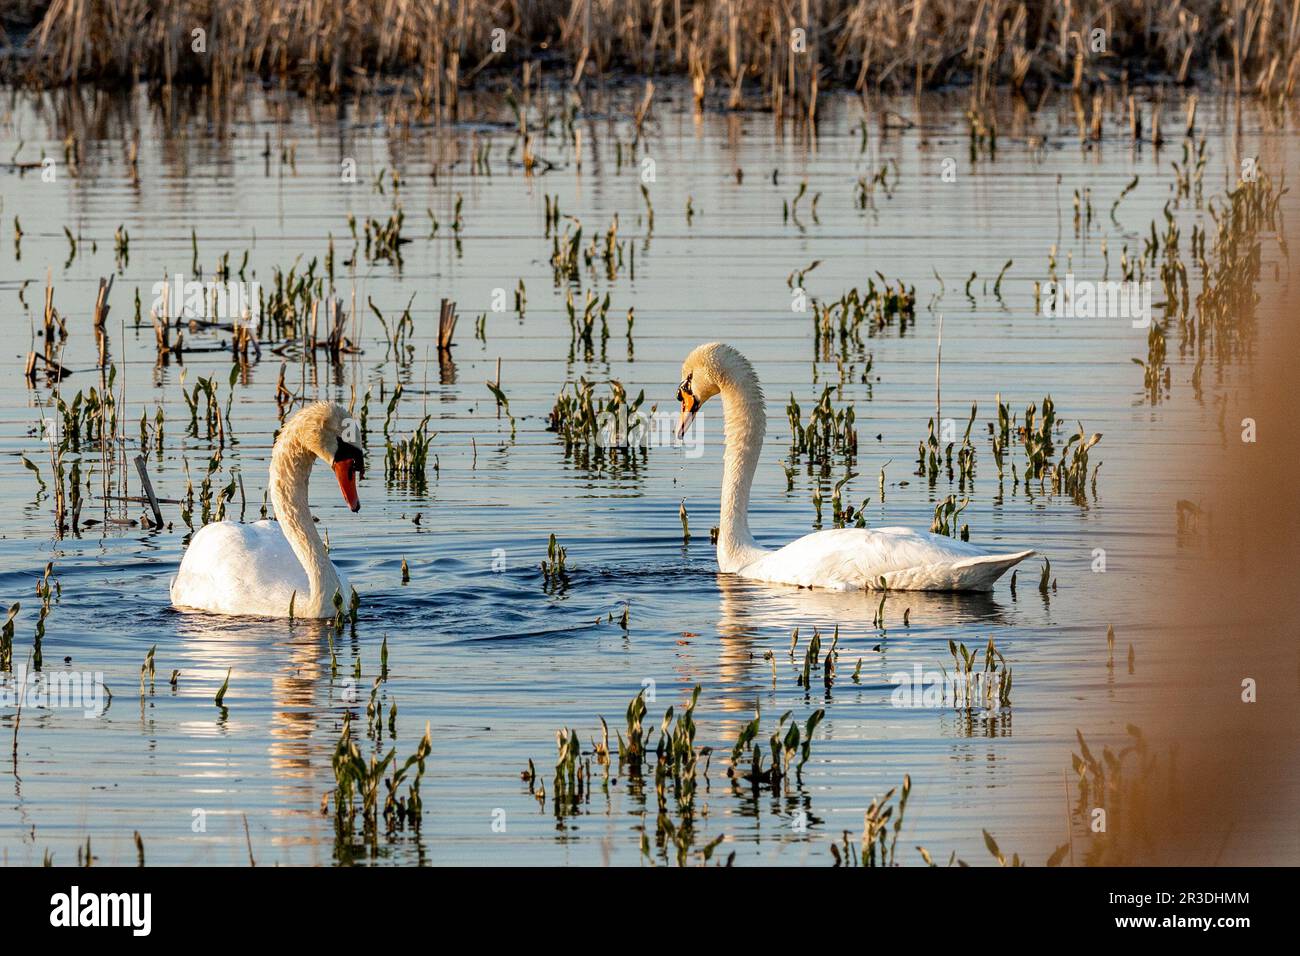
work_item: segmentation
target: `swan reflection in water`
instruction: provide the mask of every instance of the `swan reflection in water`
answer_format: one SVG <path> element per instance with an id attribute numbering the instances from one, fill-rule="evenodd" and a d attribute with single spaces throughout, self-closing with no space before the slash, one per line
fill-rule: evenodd
<path id="1" fill-rule="evenodd" d="M 242 814 L 248 813 L 250 825 L 276 828 L 274 821 L 253 812 L 256 808 L 294 807 L 327 825 L 317 812 L 323 783 L 330 774 L 330 735 L 344 705 L 365 707 L 358 687 L 356 701 L 348 701 L 329 679 L 327 639 L 333 627 L 318 621 L 298 621 L 292 625 L 253 618 L 188 613 L 177 617 L 182 689 L 201 683 L 206 688 L 218 686 L 231 671 L 226 710 L 214 710 L 212 719 L 185 721 L 179 729 L 192 740 L 188 755 L 180 755 L 176 767 L 182 776 L 191 778 L 197 806 L 207 807 L 207 830 L 223 847 L 234 834 L 243 843 Z M 228 735 L 265 743 L 246 751 L 241 747 L 221 759 L 205 739 Z M 324 831 L 289 841 L 310 848 L 328 844 Z M 285 835 L 272 833 L 270 846 L 287 847 Z M 336 645 L 350 641 L 346 632 L 333 637 Z"/>
<path id="2" fill-rule="evenodd" d="M 842 660 L 838 678 L 848 680 L 858 657 L 863 658 L 863 683 L 885 682 L 890 650 L 906 652 L 922 640 L 941 642 L 943 659 L 947 657 L 947 640 L 971 642 L 973 638 L 982 639 L 983 629 L 1006 625 L 1005 607 L 990 592 L 899 592 L 839 591 L 768 584 L 721 573 L 716 576 L 719 593 L 718 623 L 720 680 L 724 690 L 718 705 L 725 711 L 750 716 L 757 698 L 766 703 L 772 692 L 772 665 L 762 654 L 770 646 L 775 658 L 778 686 L 794 681 L 789 658 L 789 637 L 797 627 L 801 635 L 795 657 L 800 666 L 814 627 L 821 632 L 824 652 L 838 626 Z M 885 634 L 873 624 L 882 596 Z M 904 610 L 909 610 L 910 626 L 903 627 Z"/>

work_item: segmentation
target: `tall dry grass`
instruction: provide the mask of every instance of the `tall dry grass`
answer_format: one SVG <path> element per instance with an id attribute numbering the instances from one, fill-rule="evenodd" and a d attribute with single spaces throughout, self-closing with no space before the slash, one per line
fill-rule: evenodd
<path id="1" fill-rule="evenodd" d="M 981 92 L 1000 84 L 1082 83 L 1124 67 L 1186 81 L 1198 70 L 1212 69 L 1237 88 L 1291 94 L 1300 72 L 1300 0 L 814 0 L 331 0 L 51 0 L 39 22 L 7 64 L 10 78 L 41 85 L 149 80 L 229 86 L 249 73 L 332 92 L 377 75 L 402 76 L 427 103 L 454 107 L 458 91 L 489 69 L 534 59 L 576 81 L 617 71 L 689 74 L 699 99 L 714 91 L 732 106 L 761 104 L 792 111 L 815 109 L 817 91 L 831 85 L 905 87 L 970 82 Z M 194 29 L 206 30 L 206 53 L 191 51 Z M 5 0 L 0 10 L 25 8 L 31 16 L 32 0 Z M 1104 51 L 1093 50 L 1095 30 L 1103 31 Z M 804 30 L 802 50 L 793 31 Z"/>

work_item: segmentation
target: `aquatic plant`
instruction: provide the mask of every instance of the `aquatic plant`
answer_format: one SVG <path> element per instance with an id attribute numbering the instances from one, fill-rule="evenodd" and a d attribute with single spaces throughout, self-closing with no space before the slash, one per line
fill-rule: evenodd
<path id="1" fill-rule="evenodd" d="M 959 505 L 955 495 L 949 495 L 936 506 L 934 515 L 930 529 L 931 533 L 957 537 L 964 541 L 969 541 L 969 526 L 963 523 L 958 530 L 958 519 L 961 513 L 970 503 L 970 498 L 963 498 Z"/>
<path id="2" fill-rule="evenodd" d="M 609 397 L 596 397 L 594 383 L 580 377 L 577 382 L 566 384 L 557 396 L 547 420 L 547 430 L 558 434 L 564 442 L 564 454 L 581 467 L 597 470 L 615 462 L 635 466 L 638 454 L 643 457 L 647 454 L 651 436 L 641 409 L 645 400 L 645 391 L 639 392 L 636 398 L 629 401 L 625 387 L 617 380 L 608 381 Z"/>
<path id="3" fill-rule="evenodd" d="M 858 177 L 855 186 L 855 205 L 859 210 L 875 209 L 875 190 L 879 187 L 887 199 L 891 199 L 898 182 L 900 175 L 896 161 L 891 158 L 889 162 L 883 163 L 871 177 Z M 892 168 L 894 175 L 892 185 L 888 176 Z M 862 129 L 863 137 L 867 136 L 864 122 Z"/>
<path id="4" fill-rule="evenodd" d="M 1020 867 L 1024 865 L 1018 854 L 1013 854 L 1010 860 L 1006 858 L 993 836 L 986 830 L 982 830 L 985 846 L 1000 866 Z M 1049 858 L 1048 865 L 1055 865 Z"/>
<path id="5" fill-rule="evenodd" d="M 155 659 L 157 647 L 155 643 L 146 654 L 144 663 L 141 665 L 140 678 L 140 689 L 141 697 L 144 697 L 144 685 L 147 676 L 150 686 L 150 692 L 152 693 L 154 684 L 156 663 Z"/>
<path id="6" fill-rule="evenodd" d="M 431 728 L 428 724 L 413 754 L 399 765 L 396 761 L 396 748 L 391 749 L 383 757 L 373 754 L 367 760 L 351 733 L 351 713 L 345 711 L 340 737 L 335 747 L 332 764 L 336 784 L 333 794 L 335 827 L 340 838 L 350 838 L 360 817 L 362 838 L 373 845 L 378 844 L 380 820 L 384 821 L 389 832 L 408 827 L 418 830 L 422 822 L 423 806 L 420 785 L 426 769 L 425 763 L 432 749 Z M 399 790 L 404 783 L 407 787 L 405 795 Z M 384 790 L 381 801 L 381 784 Z"/>
<path id="7" fill-rule="evenodd" d="M 546 587 L 553 588 L 565 585 L 568 581 L 568 574 L 566 561 L 567 555 L 567 549 L 559 545 L 555 533 L 549 536 L 547 556 L 540 565 Z"/>
<path id="8" fill-rule="evenodd" d="M 1067 854 L 1074 860 L 1074 835 L 1081 834 L 1082 864 L 1089 866 L 1125 866 L 1149 857 L 1159 841 L 1152 838 L 1159 832 L 1161 815 L 1170 813 L 1169 795 L 1173 793 L 1175 754 L 1172 750 L 1164 760 L 1154 751 L 1138 727 L 1130 723 L 1125 728 L 1126 744 L 1115 751 L 1103 746 L 1100 756 L 1095 755 L 1080 732 L 1075 731 L 1079 750 L 1071 755 L 1077 798 L 1070 811 L 1071 832 L 1069 841 L 1054 853 L 1048 865 L 1061 863 Z M 1099 829 L 1095 824 L 1098 814 L 1104 814 L 1105 825 Z"/>
<path id="9" fill-rule="evenodd" d="M 552 795 L 555 814 L 559 817 L 576 812 L 585 792 L 589 789 L 589 766 L 582 765 L 580 745 L 575 731 L 563 727 L 556 735 L 558 755 L 556 761 Z"/>
<path id="10" fill-rule="evenodd" d="M 618 754 L 621 763 L 626 763 L 630 773 L 638 773 L 645 756 L 650 730 L 643 730 L 643 722 L 647 709 L 644 698 L 644 689 L 633 698 L 626 709 L 626 737 L 621 733 L 616 732 L 618 741 Z"/>
<path id="11" fill-rule="evenodd" d="M 869 337 L 881 334 L 885 329 L 894 328 L 902 335 L 915 321 L 915 287 L 905 285 L 901 280 L 891 282 L 877 272 L 881 284 L 877 286 L 875 278 L 868 278 L 866 291 L 862 291 L 855 287 L 842 294 L 837 301 L 813 301 L 812 315 L 815 337 L 828 354 L 838 349 L 839 355 L 847 357 L 850 348 L 861 350 L 864 344 L 863 333 Z"/>
<path id="12" fill-rule="evenodd" d="M 852 522 L 858 527 L 866 527 L 864 512 L 870 501 L 869 497 L 863 499 L 861 506 L 856 511 L 851 504 L 846 506 L 842 505 L 842 494 L 844 486 L 853 479 L 859 476 L 850 470 L 834 484 L 831 497 L 833 519 L 836 527 L 843 527 Z M 817 514 L 820 522 L 820 507 Z"/>
<path id="13" fill-rule="evenodd" d="M 821 639 L 819 630 L 815 628 L 806 650 L 802 670 L 797 679 L 797 686 L 801 687 L 808 691 L 811 686 L 811 675 L 821 667 L 820 655 Z"/>
<path id="14" fill-rule="evenodd" d="M 510 411 L 509 401 L 498 381 L 485 383 L 487 387 L 492 394 L 496 403 L 498 418 L 503 409 L 510 423 L 511 431 L 511 437 L 514 437 L 516 433 L 516 421 L 514 416 Z"/>
<path id="15" fill-rule="evenodd" d="M 976 451 L 971 441 L 971 434 L 978 408 L 977 403 L 972 403 L 971 412 L 957 455 L 959 474 L 959 488 L 964 491 L 969 483 L 973 482 L 975 470 Z M 951 443 L 947 451 L 949 462 L 951 462 Z"/>
<path id="16" fill-rule="evenodd" d="M 952 706 L 957 710 L 969 713 L 977 708 L 987 711 L 996 711 L 1010 707 L 1013 676 L 1011 668 L 990 637 L 985 650 L 983 668 L 978 670 L 979 650 L 969 651 L 965 644 L 949 640 L 948 647 L 954 663 Z"/>
<path id="17" fill-rule="evenodd" d="M 926 439 L 918 443 L 917 475 L 929 478 L 932 485 L 936 480 L 940 472 L 940 445 L 935 430 L 935 421 L 931 417 L 928 421 Z"/>
<path id="18" fill-rule="evenodd" d="M 903 824 L 906 807 L 911 791 L 910 775 L 905 775 L 901 788 L 892 788 L 882 795 L 873 799 L 865 811 L 862 836 L 859 845 L 851 844 L 849 831 L 844 831 L 840 845 L 831 843 L 830 850 L 835 866 L 887 867 L 897 866 L 897 840 Z M 927 851 L 921 850 L 923 856 L 929 861 Z M 898 804 L 892 803 L 898 793 Z"/>
<path id="19" fill-rule="evenodd" d="M 399 208 L 383 222 L 373 218 L 367 218 L 364 227 L 364 248 L 366 259 L 372 262 L 387 261 L 399 269 L 402 263 L 401 246 L 412 241 L 401 235 L 404 219 L 404 212 Z"/>
<path id="20" fill-rule="evenodd" d="M 0 671 L 12 671 L 13 654 L 14 626 L 15 619 L 21 608 L 20 603 L 16 602 L 10 606 L 4 623 L 0 628 Z"/>
<path id="21" fill-rule="evenodd" d="M 1052 431 L 1056 422 L 1055 407 L 1050 396 L 1044 397 L 1040 414 L 1037 406 L 1032 403 L 1026 408 L 1020 429 L 1020 434 L 1026 458 L 1025 480 L 1043 478 L 1047 471 L 1054 451 Z"/>
<path id="22" fill-rule="evenodd" d="M 45 635 L 46 621 L 51 611 L 52 602 L 57 596 L 61 596 L 61 585 L 53 574 L 53 562 L 47 562 L 42 577 L 37 583 L 36 592 L 41 602 L 33 640 L 32 665 L 34 670 L 41 671 L 43 664 L 43 640 Z"/>
<path id="23" fill-rule="evenodd" d="M 404 488 L 416 493 L 424 493 L 428 486 L 427 472 L 429 452 L 432 440 L 437 433 L 428 433 L 428 426 L 431 416 L 424 415 L 409 436 L 395 443 L 387 437 L 387 423 L 385 427 L 386 442 L 385 455 L 385 479 L 389 486 Z"/>
<path id="24" fill-rule="evenodd" d="M 776 792 L 779 785 L 793 775 L 797 779 L 801 778 L 803 767 L 810 758 L 814 732 L 825 716 L 825 710 L 819 708 L 809 715 L 802 730 L 797 722 L 791 721 L 787 729 L 786 724 L 791 719 L 793 711 L 786 711 L 778 720 L 777 725 L 768 739 L 768 756 L 766 760 L 760 746 L 755 742 L 760 732 L 761 715 L 757 709 L 753 721 L 743 727 L 731 752 L 731 763 L 726 774 L 734 780 L 745 779 L 755 791 L 766 785 Z M 749 758 L 748 769 L 744 768 L 742 761 L 747 754 Z"/>
<path id="25" fill-rule="evenodd" d="M 1054 492 L 1067 494 L 1077 503 L 1082 504 L 1086 503 L 1087 493 L 1089 450 L 1101 441 L 1102 436 L 1099 432 L 1087 437 L 1081 422 L 1079 430 L 1068 439 L 1062 450 L 1060 459 L 1052 471 L 1052 487 Z M 1091 488 L 1094 495 L 1096 490 L 1096 471 L 1101 467 L 1099 463 L 1093 471 L 1091 478 Z"/>
<path id="26" fill-rule="evenodd" d="M 234 397 L 234 386 L 238 376 L 238 365 L 232 367 L 229 392 L 224 413 L 218 396 L 219 390 L 215 376 L 199 377 L 192 390 L 188 391 L 182 387 L 181 393 L 189 412 L 190 418 L 188 433 L 191 437 L 199 437 L 200 415 L 200 398 L 203 402 L 202 419 L 205 433 L 202 437 L 215 440 L 220 445 L 224 444 L 226 432 Z"/>
<path id="27" fill-rule="evenodd" d="M 791 429 L 790 459 L 806 457 L 810 467 L 814 464 L 828 465 L 833 455 L 841 455 L 850 462 L 856 454 L 858 446 L 854 407 L 851 403 L 837 410 L 833 405 L 830 397 L 835 387 L 826 385 L 817 403 L 810 410 L 807 423 L 803 424 L 801 409 L 792 393 L 786 410 Z"/>
<path id="28" fill-rule="evenodd" d="M 644 689 L 638 692 L 626 708 L 626 731 L 617 731 L 619 774 L 627 776 L 629 793 L 642 794 L 648 764 L 656 802 L 653 827 L 642 815 L 641 852 L 650 859 L 656 847 L 666 860 L 669 852 L 679 865 L 684 865 L 694 853 L 700 862 L 709 863 L 723 836 L 697 846 L 697 828 L 705 813 L 698 803 L 701 777 L 707 783 L 713 747 L 698 745 L 695 713 L 703 688 L 696 684 L 682 710 L 668 706 L 659 725 L 656 746 L 649 748 L 654 729 L 645 726 L 647 711 Z M 804 724 L 790 723 L 791 713 L 785 713 L 768 739 L 766 755 L 755 743 L 760 723 L 758 714 L 742 731 L 733 750 L 727 776 L 734 781 L 747 780 L 754 792 L 767 785 L 776 792 L 791 779 L 797 781 L 811 754 L 813 735 L 824 717 L 824 709 L 811 712 Z M 608 796 L 610 752 L 608 724 L 600 717 L 601 737 L 592 741 L 590 756 L 583 754 L 576 731 L 566 726 L 557 732 L 557 759 L 552 784 L 552 809 L 561 825 L 566 817 L 581 813 L 593 794 L 592 760 L 606 771 L 602 788 Z M 520 775 L 530 794 L 544 806 L 548 793 L 532 760 Z"/>
<path id="29" fill-rule="evenodd" d="M 585 261 L 590 265 L 590 260 L 584 260 L 582 245 L 583 228 L 580 221 L 570 216 L 565 216 L 566 225 L 563 240 L 557 233 L 552 236 L 553 241 L 550 262 L 552 268 L 554 281 L 557 287 L 567 284 L 578 284 L 581 278 L 580 266 Z"/>

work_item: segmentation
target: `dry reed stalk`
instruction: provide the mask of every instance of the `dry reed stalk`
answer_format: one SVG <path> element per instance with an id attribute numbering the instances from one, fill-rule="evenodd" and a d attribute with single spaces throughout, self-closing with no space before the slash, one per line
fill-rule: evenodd
<path id="1" fill-rule="evenodd" d="M 57 324 L 58 337 L 62 339 L 67 336 L 66 322 L 54 307 L 53 300 L 54 292 L 52 282 L 52 271 L 47 268 L 47 280 L 44 297 L 43 329 L 46 346 L 47 358 L 55 336 L 55 328 Z"/>
<path id="2" fill-rule="evenodd" d="M 445 298 L 441 300 L 438 331 L 438 349 L 440 353 L 449 352 L 454 343 L 453 339 L 457 318 L 454 302 Z"/>
<path id="3" fill-rule="evenodd" d="M 648 116 L 655 89 L 654 83 L 647 79 L 644 86 L 643 99 L 634 114 L 635 142 L 639 142 L 642 137 L 644 122 Z"/>
<path id="4" fill-rule="evenodd" d="M 98 291 L 93 312 L 93 324 L 98 329 L 103 329 L 109 310 L 107 300 L 113 284 L 113 275 L 99 279 Z"/>
<path id="5" fill-rule="evenodd" d="M 146 79 L 211 86 L 214 104 L 236 91 L 247 74 L 330 92 L 375 85 L 381 75 L 410 79 L 404 88 L 437 119 L 456 117 L 460 90 L 488 67 L 508 69 L 539 55 L 542 41 L 571 64 L 573 83 L 614 70 L 688 73 L 699 102 L 707 78 L 725 79 L 731 107 L 742 105 L 746 80 L 759 82 L 769 105 L 779 102 L 793 114 L 807 114 L 813 85 L 892 86 L 969 82 L 983 99 L 996 84 L 1069 84 L 1076 90 L 1126 66 L 1185 82 L 1192 70 L 1230 62 L 1235 89 L 1289 94 L 1300 77 L 1300 0 L 1288 4 L 1239 0 L 1047 0 L 1032 4 L 1016 0 L 819 0 L 506 0 L 282 0 L 278 3 L 199 0 L 51 0 L 19 55 L 0 61 L 2 73 L 42 87 L 87 80 L 112 84 Z M 808 50 L 792 55 L 790 31 L 804 29 Z M 204 29 L 208 53 L 194 55 L 192 30 Z M 506 29 L 506 51 L 493 50 L 492 30 Z M 1105 55 L 1092 47 L 1092 30 L 1104 29 Z"/>
<path id="6" fill-rule="evenodd" d="M 158 361 L 163 362 L 169 353 L 179 354 L 181 348 L 182 334 L 178 330 L 177 343 L 173 346 L 170 339 L 171 328 L 170 309 L 170 283 L 164 279 L 162 292 L 161 315 L 158 310 L 151 309 L 150 316 L 154 326 L 155 332 Z"/>

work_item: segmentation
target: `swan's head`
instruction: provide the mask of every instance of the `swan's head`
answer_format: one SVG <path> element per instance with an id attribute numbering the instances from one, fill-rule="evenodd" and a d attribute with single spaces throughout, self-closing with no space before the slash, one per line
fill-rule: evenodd
<path id="1" fill-rule="evenodd" d="M 701 406 L 708 400 L 729 387 L 738 387 L 757 392 L 757 378 L 748 360 L 738 351 L 729 345 L 715 342 L 699 346 L 691 352 L 683 363 L 677 398 L 682 407 L 677 432 L 679 440 L 684 437 Z"/>
<path id="2" fill-rule="evenodd" d="M 292 440 L 330 465 L 335 474 L 345 502 L 354 513 L 360 510 L 356 479 L 364 476 L 364 457 L 360 447 L 360 431 L 358 423 L 342 405 L 323 401 L 310 404 L 297 411 L 289 420 L 282 431 L 277 445 Z"/>

